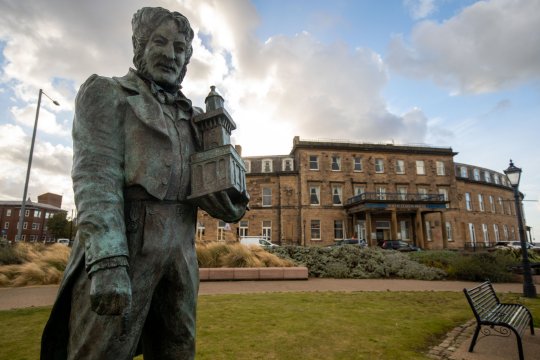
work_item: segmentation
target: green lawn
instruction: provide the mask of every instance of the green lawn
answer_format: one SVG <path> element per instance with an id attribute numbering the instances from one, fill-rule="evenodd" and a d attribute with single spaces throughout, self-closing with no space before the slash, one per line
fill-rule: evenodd
<path id="1" fill-rule="evenodd" d="M 462 293 L 420 292 L 364 292 L 352 293 L 323 292 L 319 293 L 271 293 L 265 294 L 200 296 L 198 312 L 197 359 L 407 359 L 428 359 L 424 354 L 431 345 L 438 343 L 447 331 L 471 318 L 472 314 Z M 25 359 L 31 360 L 38 359 L 41 332 L 51 308 L 33 308 L 0 312 L 0 359 L 20 360 Z M 538 327 L 540 317 L 540 298 L 534 300 L 519 298 L 515 295 L 505 295 L 503 300 L 524 302 L 532 311 Z"/>

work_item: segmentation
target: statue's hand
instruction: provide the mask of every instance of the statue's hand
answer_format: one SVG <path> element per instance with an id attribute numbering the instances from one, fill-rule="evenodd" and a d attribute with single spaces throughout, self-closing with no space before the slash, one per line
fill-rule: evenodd
<path id="1" fill-rule="evenodd" d="M 224 191 L 213 193 L 204 198 L 199 200 L 198 206 L 199 206 L 214 218 L 217 218 L 230 223 L 239 221 L 246 211 L 249 200 L 249 195 L 246 193 L 244 197 L 235 202 L 231 201 L 230 196 Z"/>
<path id="2" fill-rule="evenodd" d="M 122 266 L 117 267 L 102 269 L 91 274 L 91 284 L 90 293 L 92 310 L 100 315 L 120 315 L 126 309 L 130 307 L 132 294 L 130 281 L 126 267 Z"/>

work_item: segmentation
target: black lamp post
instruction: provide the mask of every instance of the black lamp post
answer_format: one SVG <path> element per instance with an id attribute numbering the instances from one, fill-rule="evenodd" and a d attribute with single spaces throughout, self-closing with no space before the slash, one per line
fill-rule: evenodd
<path id="1" fill-rule="evenodd" d="M 510 165 L 504 172 L 507 176 L 513 189 L 514 193 L 515 206 L 518 224 L 518 231 L 521 245 L 522 255 L 523 274 L 524 278 L 523 291 L 525 297 L 534 298 L 536 297 L 536 289 L 533 281 L 526 243 L 526 236 L 523 224 L 523 218 L 519 190 L 518 190 L 522 169 L 515 166 L 510 159 Z"/>
<path id="2" fill-rule="evenodd" d="M 28 162 L 26 177 L 20 213 L 18 227 L 17 232 L 16 241 L 20 241 L 23 228 L 24 216 L 25 218 L 26 199 L 29 181 L 30 172 L 32 163 L 34 146 L 35 142 L 37 128 L 42 95 L 44 95 L 52 101 L 54 105 L 59 106 L 60 104 L 55 100 L 54 100 L 44 93 L 42 89 L 39 89 L 39 93 L 34 126 Z"/>

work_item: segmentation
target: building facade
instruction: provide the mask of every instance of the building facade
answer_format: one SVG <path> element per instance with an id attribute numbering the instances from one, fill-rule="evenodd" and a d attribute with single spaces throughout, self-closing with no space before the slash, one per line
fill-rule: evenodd
<path id="1" fill-rule="evenodd" d="M 29 199 L 26 201 L 23 228 L 20 241 L 31 242 L 41 242 L 45 243 L 54 242 L 57 240 L 48 232 L 47 225 L 47 220 L 60 212 L 67 212 L 61 209 L 62 199 L 61 195 L 50 193 L 46 193 L 38 196 L 38 202 L 33 202 Z M 0 222 L 3 240 L 12 242 L 16 239 L 21 209 L 21 201 L 0 201 Z"/>
<path id="2" fill-rule="evenodd" d="M 265 236 L 277 244 L 294 244 L 308 246 L 327 246 L 347 237 L 365 239 L 371 247 L 387 240 L 403 240 L 426 249 L 459 249 L 471 247 L 488 247 L 499 241 L 518 239 L 517 220 L 514 205 L 513 191 L 505 175 L 499 172 L 471 165 L 455 163 L 453 159 L 456 154 L 451 148 L 304 140 L 294 137 L 292 152 L 288 155 L 272 156 L 243 157 L 247 170 L 247 186 L 250 196 L 250 210 L 238 224 L 229 224 L 213 219 L 203 212 L 199 212 L 198 241 L 235 241 L 241 236 Z"/>

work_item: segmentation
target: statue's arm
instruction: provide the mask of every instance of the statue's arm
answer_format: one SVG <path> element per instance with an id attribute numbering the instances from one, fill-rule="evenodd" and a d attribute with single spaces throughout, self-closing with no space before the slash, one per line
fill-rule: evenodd
<path id="1" fill-rule="evenodd" d="M 76 205 L 78 210 L 78 232 L 79 240 L 85 249 L 85 264 L 86 270 L 92 281 L 91 288 L 92 306 L 95 312 L 105 314 L 118 314 L 128 305 L 131 297 L 131 289 L 127 273 L 128 257 L 128 247 L 125 233 L 123 188 L 124 184 L 124 175 L 123 164 L 124 158 L 123 125 L 125 108 L 119 88 L 113 80 L 92 75 L 81 87 L 77 96 L 73 129 L 74 156 L 72 174 Z"/>
<path id="2" fill-rule="evenodd" d="M 249 201 L 249 196 L 246 192 L 242 198 L 232 200 L 225 191 L 220 191 L 222 192 L 213 193 L 201 199 L 199 199 L 197 205 L 200 207 L 213 217 L 220 219 L 228 223 L 235 223 L 241 220 L 247 209 L 247 205 Z"/>

